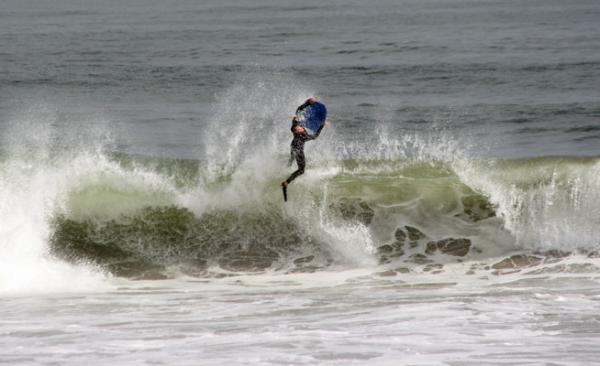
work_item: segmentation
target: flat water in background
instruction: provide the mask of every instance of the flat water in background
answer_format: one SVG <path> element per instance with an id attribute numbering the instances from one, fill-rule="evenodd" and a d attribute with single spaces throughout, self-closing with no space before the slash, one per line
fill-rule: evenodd
<path id="1" fill-rule="evenodd" d="M 189 1 L 167 2 L 59 1 L 43 3 L 11 0 L 0 3 L 0 319 L 0 361 L 10 364 L 191 364 L 375 364 L 379 365 L 592 364 L 600 357 L 599 283 L 600 107 L 600 4 L 596 1 L 377 1 L 373 2 Z M 296 107 L 311 94 L 328 103 L 331 124 L 317 141 L 307 144 L 308 172 L 290 187 L 290 202 L 282 207 L 278 183 L 289 171 L 284 167 L 289 145 L 289 121 Z"/>
<path id="2" fill-rule="evenodd" d="M 108 119 L 123 151 L 202 159 L 203 142 L 198 135 L 211 119 L 224 112 L 214 107 L 225 92 L 241 85 L 256 91 L 265 82 L 269 90 L 261 92 L 266 100 L 282 93 L 294 94 L 290 112 L 276 116 L 285 127 L 296 103 L 313 92 L 328 103 L 332 121 L 338 126 L 344 140 L 357 139 L 382 124 L 390 125 L 396 135 L 413 129 L 449 128 L 493 144 L 487 156 L 598 155 L 599 79 L 600 28 L 596 1 L 531 1 L 526 3 L 455 1 L 401 1 L 304 3 L 263 1 L 241 4 L 235 1 L 162 3 L 58 2 L 39 4 L 30 1 L 2 3 L 0 29 L 3 68 L 0 77 L 2 127 L 34 108 L 49 108 L 61 123 L 79 125 Z M 226 126 L 235 130 L 235 120 Z"/>

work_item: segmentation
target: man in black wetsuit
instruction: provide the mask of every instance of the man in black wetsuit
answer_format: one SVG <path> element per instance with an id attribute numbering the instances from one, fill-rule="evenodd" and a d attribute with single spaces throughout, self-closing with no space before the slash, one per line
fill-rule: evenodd
<path id="1" fill-rule="evenodd" d="M 304 143 L 307 141 L 316 139 L 320 134 L 327 123 L 328 122 L 324 121 L 314 135 L 308 134 L 304 128 L 300 124 L 298 119 L 301 112 L 310 105 L 316 102 L 316 98 L 309 98 L 307 101 L 297 108 L 296 115 L 292 121 L 291 131 L 294 137 L 291 143 L 291 154 L 289 162 L 290 166 L 295 159 L 297 164 L 298 169 L 291 174 L 286 180 L 281 183 L 284 194 L 284 200 L 287 200 L 287 191 L 286 189 L 289 183 L 304 173 L 305 166 Z"/>

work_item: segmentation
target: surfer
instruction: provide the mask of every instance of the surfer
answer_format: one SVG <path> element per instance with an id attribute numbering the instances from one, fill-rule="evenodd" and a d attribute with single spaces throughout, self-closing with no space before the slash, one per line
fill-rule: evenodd
<path id="1" fill-rule="evenodd" d="M 293 139 L 291 143 L 291 152 L 288 164 L 290 167 L 294 160 L 296 161 L 298 169 L 291 174 L 286 180 L 281 183 L 284 195 L 284 200 L 287 201 L 287 186 L 295 179 L 304 173 L 305 166 L 304 143 L 307 141 L 316 139 L 320 134 L 327 123 L 327 121 L 323 121 L 315 133 L 311 135 L 306 130 L 301 124 L 299 118 L 302 111 L 312 104 L 316 103 L 317 101 L 314 97 L 310 97 L 307 101 L 297 108 L 296 115 L 292 120 L 291 132 L 293 133 Z"/>

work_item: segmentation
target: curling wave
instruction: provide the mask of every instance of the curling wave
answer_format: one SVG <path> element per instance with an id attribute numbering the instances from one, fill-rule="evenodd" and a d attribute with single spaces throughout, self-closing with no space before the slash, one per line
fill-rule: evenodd
<path id="1" fill-rule="evenodd" d="M 214 276 L 271 271 L 281 273 L 385 266 L 407 269 L 460 261 L 487 262 L 505 258 L 514 265 L 527 265 L 574 252 L 596 257 L 600 244 L 600 157 L 546 157 L 506 160 L 475 158 L 468 145 L 436 131 L 428 135 L 406 134 L 399 138 L 377 126 L 375 135 L 362 135 L 360 142 L 336 140 L 335 124 L 306 151 L 310 158 L 307 173 L 291 185 L 287 204 L 282 199 L 279 183 L 288 174 L 281 148 L 289 143 L 288 132 L 281 128 L 281 116 L 298 104 L 295 87 L 266 99 L 264 94 L 283 89 L 260 84 L 256 88 L 236 87 L 221 97 L 215 119 L 208 123 L 203 160 L 163 159 L 110 152 L 110 139 L 97 131 L 52 130 L 53 121 L 40 122 L 40 115 L 14 125 L 15 130 L 3 135 L 3 152 L 0 156 L 0 290 L 40 289 L 75 290 L 102 287 L 106 276 L 116 275 L 131 278 L 162 278 L 182 275 Z M 238 125 L 221 128 L 233 121 Z M 90 147 L 85 141 L 97 141 Z"/>
<path id="2" fill-rule="evenodd" d="M 162 278 L 182 273 L 201 276 L 230 271 L 312 271 L 336 265 L 366 266 L 394 262 L 427 264 L 434 255 L 438 260 L 479 259 L 525 251 L 543 253 L 593 252 L 599 248 L 598 209 L 600 158 L 553 157 L 518 160 L 493 160 L 472 162 L 460 172 L 450 163 L 434 160 L 347 160 L 313 166 L 305 178 L 290 187 L 291 201 L 283 204 L 278 187 L 279 176 L 263 177 L 263 184 L 242 188 L 236 184 L 236 177 L 228 176 L 207 186 L 202 161 L 146 159 L 115 155 L 111 161 L 119 177 L 103 173 L 103 179 L 85 180 L 68 193 L 65 207 L 53 215 L 50 242 L 52 255 L 70 262 L 94 263 L 116 275 L 139 278 Z M 132 183 L 131 176 L 141 174 L 162 180 L 162 186 Z"/>

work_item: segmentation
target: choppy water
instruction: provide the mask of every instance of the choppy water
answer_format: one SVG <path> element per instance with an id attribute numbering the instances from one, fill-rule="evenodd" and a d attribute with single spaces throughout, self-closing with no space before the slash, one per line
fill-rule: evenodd
<path id="1" fill-rule="evenodd" d="M 600 284 L 600 5 L 593 1 L 401 1 L 302 3 L 272 1 L 232 2 L 38 2 L 13 0 L 0 3 L 0 361 L 9 364 L 311 364 L 442 365 L 517 364 L 589 365 L 598 360 Z M 327 102 L 331 122 L 318 140 L 307 144 L 308 172 L 290 186 L 290 201 L 284 204 L 277 184 L 288 175 L 289 120 L 297 105 L 312 94 Z"/>
<path id="2" fill-rule="evenodd" d="M 544 279 L 514 284 L 490 281 L 483 285 L 475 283 L 428 285 L 412 284 L 412 275 L 404 281 L 361 278 L 359 273 L 343 273 L 339 272 L 279 279 L 261 277 L 214 283 L 138 283 L 97 294 L 10 298 L 3 301 L 3 313 L 11 319 L 3 321 L 1 330 L 6 341 L 1 354 L 7 364 L 99 364 L 114 363 L 131 365 L 146 364 L 295 364 L 302 365 L 325 364 L 429 365 L 442 364 L 460 365 L 551 364 L 595 364 L 597 359 L 598 295 L 596 282 L 584 278 Z M 47 309 L 55 309 L 49 318 Z"/>

